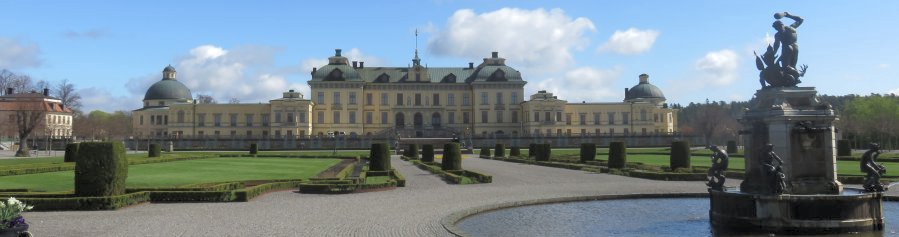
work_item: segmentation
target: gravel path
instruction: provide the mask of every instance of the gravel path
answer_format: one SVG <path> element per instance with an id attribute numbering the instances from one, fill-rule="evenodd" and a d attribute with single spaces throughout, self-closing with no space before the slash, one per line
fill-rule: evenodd
<path id="1" fill-rule="evenodd" d="M 145 204 L 114 211 L 31 212 L 25 214 L 34 236 L 447 236 L 451 235 L 439 224 L 440 219 L 457 211 L 487 205 L 537 199 L 611 194 L 705 192 L 706 188 L 703 182 L 670 182 L 646 180 L 626 177 L 473 158 L 464 158 L 463 167 L 493 175 L 493 184 L 449 185 L 433 175 L 393 156 L 392 164 L 407 178 L 407 187 L 386 191 L 341 195 L 301 194 L 290 191 L 273 192 L 244 203 L 201 203 Z M 727 182 L 730 187 L 739 184 Z"/>

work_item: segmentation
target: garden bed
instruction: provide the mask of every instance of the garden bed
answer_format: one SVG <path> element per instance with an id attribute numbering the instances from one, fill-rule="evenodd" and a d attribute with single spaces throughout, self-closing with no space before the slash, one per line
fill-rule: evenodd
<path id="1" fill-rule="evenodd" d="M 467 184 L 488 183 L 492 183 L 492 176 L 469 170 L 460 170 L 444 171 L 439 163 L 429 162 L 425 162 L 415 159 L 411 159 L 408 157 L 400 157 L 402 159 L 410 162 L 419 168 L 430 172 L 441 177 L 445 181 L 452 184 Z"/>

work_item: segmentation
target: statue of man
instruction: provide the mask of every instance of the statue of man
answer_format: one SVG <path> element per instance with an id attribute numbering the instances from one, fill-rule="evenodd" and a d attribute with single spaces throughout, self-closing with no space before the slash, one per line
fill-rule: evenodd
<path id="1" fill-rule="evenodd" d="M 766 175 L 769 181 L 769 188 L 771 188 L 771 192 L 775 194 L 782 194 L 786 187 L 785 181 L 784 180 L 785 176 L 782 171 L 781 166 L 783 164 L 783 160 L 774 152 L 774 144 L 767 144 L 764 149 L 764 151 L 762 154 L 762 167 L 763 171 Z"/>
<path id="2" fill-rule="evenodd" d="M 869 146 L 869 150 L 864 153 L 862 157 L 860 165 L 861 171 L 866 173 L 866 177 L 865 181 L 863 185 L 864 189 L 869 192 L 879 192 L 886 191 L 886 187 L 885 187 L 880 183 L 880 179 L 882 175 L 886 173 L 885 167 L 879 164 L 875 163 L 876 158 L 881 154 L 880 148 L 879 144 L 875 143 L 871 143 Z"/>
<path id="3" fill-rule="evenodd" d="M 777 32 L 774 36 L 774 49 L 781 48 L 781 54 L 780 59 L 782 67 L 791 69 L 795 71 L 798 60 L 798 51 L 799 51 L 797 42 L 798 38 L 796 29 L 803 23 L 803 19 L 801 17 L 793 15 L 787 12 L 774 14 L 775 20 L 772 26 Z M 788 26 L 779 20 L 784 17 L 794 20 L 794 23 Z"/>
<path id="4" fill-rule="evenodd" d="M 711 160 L 712 164 L 708 172 L 709 180 L 707 184 L 711 189 L 718 190 L 723 190 L 724 184 L 726 179 L 724 173 L 728 169 L 729 157 L 726 152 L 722 150 L 717 146 L 714 145 L 708 148 L 713 152 L 711 156 Z"/>

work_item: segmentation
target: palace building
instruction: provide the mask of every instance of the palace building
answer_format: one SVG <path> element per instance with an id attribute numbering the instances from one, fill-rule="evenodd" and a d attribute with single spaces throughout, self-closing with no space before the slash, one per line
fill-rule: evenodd
<path id="1" fill-rule="evenodd" d="M 190 90 L 176 79 L 176 70 L 170 65 L 163 70 L 163 79 L 149 88 L 144 98 L 143 108 L 134 110 L 132 120 L 135 135 L 139 137 L 176 137 L 180 138 L 203 137 L 285 138 L 334 135 L 396 137 L 448 137 L 456 135 L 482 137 L 636 135 L 670 134 L 676 132 L 676 111 L 667 107 L 662 90 L 648 82 L 648 75 L 640 75 L 638 84 L 627 90 L 623 102 L 584 103 L 570 103 L 544 90 L 525 98 L 523 88 L 526 82 L 519 71 L 505 64 L 505 60 L 496 52 L 479 64 L 468 63 L 467 67 L 423 67 L 416 51 L 411 65 L 404 67 L 366 67 L 364 62 L 351 62 L 337 49 L 326 65 L 312 69 L 310 82 L 311 99 L 292 89 L 283 93 L 282 97 L 258 104 L 194 104 Z"/>

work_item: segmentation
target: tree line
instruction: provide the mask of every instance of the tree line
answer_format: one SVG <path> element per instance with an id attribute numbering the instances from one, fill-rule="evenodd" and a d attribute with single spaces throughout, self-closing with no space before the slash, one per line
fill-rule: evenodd
<path id="1" fill-rule="evenodd" d="M 849 140 L 852 147 L 856 149 L 866 149 L 868 144 L 872 142 L 880 143 L 883 149 L 899 149 L 899 96 L 892 94 L 872 94 L 865 96 L 851 94 L 842 96 L 826 95 L 820 95 L 817 99 L 821 102 L 830 104 L 839 118 L 834 124 L 837 131 L 837 138 Z M 744 111 L 749 108 L 750 101 L 707 101 L 703 103 L 696 103 L 692 102 L 684 106 L 680 104 L 671 104 L 672 108 L 678 109 L 678 123 L 680 131 L 685 135 L 703 137 L 706 145 L 715 144 L 723 144 L 730 140 L 738 140 L 739 131 L 742 127 L 737 120 L 742 117 Z"/>

